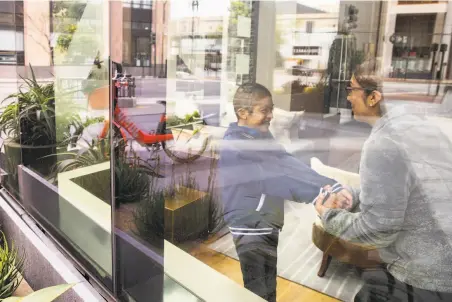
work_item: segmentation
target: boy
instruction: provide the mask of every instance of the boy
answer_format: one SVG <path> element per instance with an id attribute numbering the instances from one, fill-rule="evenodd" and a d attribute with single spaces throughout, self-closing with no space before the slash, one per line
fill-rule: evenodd
<path id="1" fill-rule="evenodd" d="M 346 208 L 351 202 L 352 196 L 334 180 L 321 176 L 285 151 L 273 138 L 268 129 L 272 118 L 273 105 L 271 93 L 261 84 L 244 84 L 238 88 L 233 100 L 234 109 L 239 122 L 230 125 L 221 144 L 219 166 L 225 216 L 225 220 L 230 229 L 239 258 L 245 287 L 268 301 L 276 301 L 277 251 L 279 233 L 284 223 L 284 199 L 311 203 L 323 188 L 327 188 L 341 196 L 341 205 Z"/>

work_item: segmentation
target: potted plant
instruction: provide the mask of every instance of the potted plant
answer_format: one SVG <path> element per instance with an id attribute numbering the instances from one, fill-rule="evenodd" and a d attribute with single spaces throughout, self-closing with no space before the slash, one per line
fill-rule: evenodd
<path id="1" fill-rule="evenodd" d="M 285 83 L 283 87 L 282 93 L 290 95 L 290 102 L 288 110 L 291 111 L 304 111 L 308 113 L 317 113 L 319 114 L 323 112 L 323 108 L 324 106 L 323 101 L 325 82 L 324 74 L 322 76 L 318 83 L 312 86 L 303 84 L 301 80 L 299 79 Z"/>
<path id="2" fill-rule="evenodd" d="M 57 130 L 55 119 L 55 95 L 53 83 L 43 84 L 39 84 L 36 78 L 33 70 L 30 65 L 31 75 L 31 79 L 22 78 L 26 87 L 21 86 L 18 93 L 11 94 L 2 101 L 10 103 L 3 107 L 0 116 L 0 131 L 7 136 L 4 142 L 5 152 L 8 163 L 7 168 L 9 175 L 7 186 L 15 192 L 17 189 L 17 165 L 22 164 L 30 167 L 36 171 L 44 175 L 48 175 L 54 160 L 45 156 L 56 153 L 57 139 L 56 140 Z"/>

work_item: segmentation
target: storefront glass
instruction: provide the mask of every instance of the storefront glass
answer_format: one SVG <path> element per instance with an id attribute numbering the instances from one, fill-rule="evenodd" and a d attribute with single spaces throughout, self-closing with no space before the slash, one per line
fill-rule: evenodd
<path id="1" fill-rule="evenodd" d="M 280 301 L 336 299 L 346 301 L 372 294 L 370 279 L 390 278 L 398 291 L 408 284 L 416 294 L 450 295 L 448 263 L 448 194 L 451 158 L 448 141 L 450 53 L 452 4 L 444 1 L 288 1 L 126 0 L 122 1 L 18 1 L 0 5 L 0 34 L 9 44 L 0 47 L 0 77 L 4 83 L 0 96 L 15 92 L 0 114 L 0 128 L 3 132 L 2 165 L 2 184 L 33 218 L 54 238 L 107 297 L 121 301 L 262 301 Z M 343 199 L 314 206 L 310 203 L 324 189 Z M 431 269 L 436 277 L 434 288 L 424 282 Z M 383 114 L 403 110 L 392 118 Z M 435 259 L 430 262 L 427 247 Z"/>

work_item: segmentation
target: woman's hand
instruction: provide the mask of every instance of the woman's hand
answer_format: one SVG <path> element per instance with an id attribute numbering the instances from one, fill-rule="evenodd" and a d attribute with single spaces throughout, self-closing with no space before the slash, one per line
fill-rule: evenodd
<path id="1" fill-rule="evenodd" d="M 337 194 L 335 193 L 330 193 L 330 195 L 326 196 L 324 194 L 320 193 L 316 200 L 315 205 L 315 207 L 319 215 L 322 216 L 327 209 L 334 208 L 339 208 L 338 204 L 337 203 Z M 327 200 L 325 200 L 325 197 L 327 197 Z"/>
<path id="2" fill-rule="evenodd" d="M 332 192 L 330 186 L 323 188 L 329 192 L 326 197 L 323 193 L 320 193 L 316 199 L 315 208 L 321 217 L 327 209 L 332 208 L 351 209 L 353 202 L 351 193 L 347 189 L 343 189 L 336 193 Z"/>
<path id="3" fill-rule="evenodd" d="M 353 198 L 351 192 L 350 192 L 346 189 L 342 189 L 341 191 L 337 192 L 337 201 L 338 207 L 342 208 L 343 209 L 349 210 L 352 208 L 353 202 Z"/>

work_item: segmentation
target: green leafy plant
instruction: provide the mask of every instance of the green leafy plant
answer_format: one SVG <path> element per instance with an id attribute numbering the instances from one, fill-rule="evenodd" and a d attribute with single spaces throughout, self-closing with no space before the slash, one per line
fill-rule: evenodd
<path id="1" fill-rule="evenodd" d="M 151 178 L 150 181 L 149 193 L 144 196 L 143 197 L 134 212 L 134 221 L 138 235 L 142 238 L 155 244 L 157 239 L 163 239 L 165 235 L 164 215 L 165 203 L 166 199 L 171 198 L 183 198 L 191 190 L 199 190 L 199 187 L 194 176 L 190 170 L 189 165 L 186 165 L 186 172 L 177 178 L 175 176 L 175 165 L 172 165 L 171 180 L 170 184 L 163 188 L 159 188 L 156 184 L 155 178 Z"/>
<path id="2" fill-rule="evenodd" d="M 195 120 L 200 118 L 200 115 L 198 111 L 195 111 L 191 114 L 186 114 L 183 118 L 176 116 L 171 116 L 167 119 L 166 123 L 167 127 L 177 126 L 195 122 Z"/>
<path id="3" fill-rule="evenodd" d="M 5 133 L 10 140 L 25 145 L 37 145 L 41 146 L 55 144 L 56 140 L 55 107 L 55 99 L 54 84 L 52 83 L 42 85 L 37 82 L 33 69 L 30 67 L 32 78 L 28 79 L 21 77 L 27 87 L 25 91 L 23 86 L 19 88 L 19 92 L 7 96 L 2 102 L 10 101 L 11 103 L 2 108 L 2 112 L 0 115 L 0 131 Z"/>
<path id="4" fill-rule="evenodd" d="M 57 50 L 62 53 L 66 53 L 72 44 L 76 55 L 83 51 L 84 55 L 93 50 L 85 45 L 93 45 L 95 42 L 93 35 L 88 29 L 92 29 L 91 25 L 84 25 L 82 29 L 78 31 L 79 38 L 78 45 L 74 45 L 73 37 L 79 28 L 80 21 L 87 5 L 86 1 L 54 1 L 52 4 L 52 12 L 54 32 L 59 33 L 56 45 Z M 67 59 L 72 59 L 76 56 L 72 55 Z"/>
<path id="5" fill-rule="evenodd" d="M 153 174 L 153 172 L 150 168 L 143 164 L 141 159 L 135 154 L 131 157 L 125 158 L 120 158 L 116 160 L 115 171 L 115 193 L 116 197 L 115 201 L 118 208 L 122 204 L 140 201 L 143 197 L 150 193 L 150 178 Z"/>
<path id="6" fill-rule="evenodd" d="M 13 246 L 9 248 L 6 238 L 3 232 L 1 232 L 0 255 L 0 300 L 11 296 L 17 288 L 22 280 L 22 275 L 25 259 L 24 255 L 19 255 L 18 251 Z"/>
<path id="7" fill-rule="evenodd" d="M 59 153 L 58 155 L 66 158 L 58 162 L 54 170 L 54 173 L 57 174 L 93 165 L 103 163 L 110 160 L 110 145 L 109 140 L 105 139 L 101 139 L 96 141 L 87 142 L 88 146 L 87 148 L 83 148 L 75 152 L 69 152 Z"/>
<path id="8" fill-rule="evenodd" d="M 211 160 L 209 168 L 208 184 L 207 189 L 207 195 L 204 197 L 209 205 L 209 219 L 208 232 L 211 236 L 216 233 L 225 226 L 225 224 L 222 204 L 221 206 L 219 195 L 215 189 L 216 178 L 217 174 L 218 163 L 217 152 L 215 148 L 211 148 L 210 154 Z"/>
<path id="9" fill-rule="evenodd" d="M 175 166 L 173 163 L 172 167 L 171 180 L 169 187 L 168 185 L 164 190 L 165 196 L 170 198 L 174 198 L 179 195 L 187 189 L 199 190 L 199 186 L 197 183 L 195 178 L 192 173 L 188 164 L 186 166 L 186 172 L 179 176 L 176 183 L 175 170 Z"/>
<path id="10" fill-rule="evenodd" d="M 303 84 L 301 80 L 299 79 L 296 80 L 287 82 L 283 86 L 283 91 L 286 93 L 303 93 L 305 88 L 308 86 L 304 84 Z"/>
<path id="11" fill-rule="evenodd" d="M 155 176 L 155 172 L 142 159 L 137 156 L 133 150 L 130 150 L 130 156 L 124 152 L 119 152 L 115 159 L 115 193 L 116 197 L 115 202 L 117 207 L 124 203 L 136 202 L 149 192 L 150 188 L 149 180 L 151 176 Z M 58 162 L 55 168 L 54 173 L 55 178 L 60 173 L 98 164 L 111 160 L 109 139 L 103 139 L 89 143 L 87 148 L 74 152 L 61 153 L 57 155 L 66 157 L 65 159 Z M 78 184 L 85 188 L 93 188 L 89 191 L 100 192 L 100 195 L 105 195 L 106 202 L 110 201 L 110 197 L 104 193 L 109 193 L 110 183 L 110 173 L 104 173 L 87 178 Z"/>
<path id="12" fill-rule="evenodd" d="M 49 302 L 53 301 L 57 298 L 76 285 L 76 283 L 71 284 L 63 284 L 42 289 L 32 293 L 25 297 L 11 297 L 1 300 L 4 302 Z"/>
<path id="13" fill-rule="evenodd" d="M 82 121 L 81 117 L 79 115 L 75 115 L 72 121 L 67 130 L 63 132 L 63 142 L 66 144 L 71 144 L 71 146 L 75 146 L 77 142 L 81 137 L 83 133 L 84 130 L 88 127 L 95 124 L 104 122 L 106 118 L 102 117 L 87 117 L 85 121 Z"/>
<path id="14" fill-rule="evenodd" d="M 154 181 L 150 181 L 150 191 L 141 200 L 138 206 L 134 212 L 134 221 L 137 233 L 141 238 L 154 243 L 156 240 L 164 238 L 165 232 L 164 219 L 165 197 L 165 190 L 157 188 Z"/>

